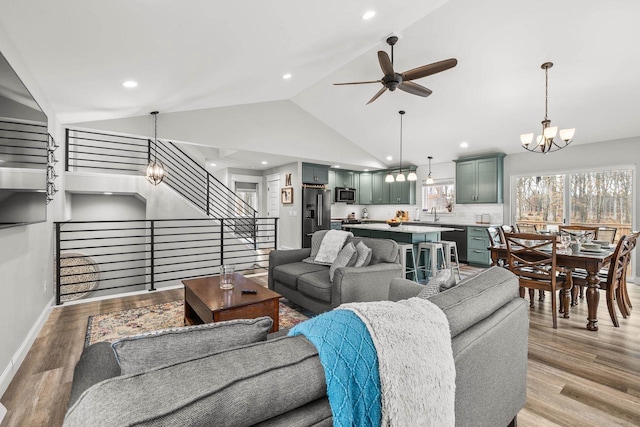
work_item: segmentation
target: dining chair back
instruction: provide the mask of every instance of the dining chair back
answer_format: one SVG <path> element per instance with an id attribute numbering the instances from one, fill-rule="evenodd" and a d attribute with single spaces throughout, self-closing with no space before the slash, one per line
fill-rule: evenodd
<path id="1" fill-rule="evenodd" d="M 520 295 L 524 297 L 524 289 L 549 291 L 551 295 L 553 329 L 557 329 L 557 307 L 556 290 L 561 288 L 557 286 L 560 282 L 564 286 L 570 276 L 560 276 L 556 260 L 556 236 L 543 235 L 532 233 L 504 233 L 507 252 L 509 269 L 519 277 Z M 568 294 L 563 293 L 566 302 L 563 306 L 568 307 Z M 533 300 L 529 303 L 533 304 Z"/>
<path id="2" fill-rule="evenodd" d="M 637 236 L 630 234 L 621 237 L 614 252 L 608 272 L 606 281 L 600 283 L 600 287 L 606 290 L 606 297 L 608 310 L 613 323 L 615 327 L 620 327 L 614 305 L 615 300 L 622 315 L 626 318 L 629 314 L 624 302 L 623 290 L 625 290 L 626 284 L 626 273 L 631 257 L 631 253 L 637 241 Z"/>
<path id="3" fill-rule="evenodd" d="M 487 231 L 490 243 L 491 246 L 495 246 L 503 243 L 499 230 L 497 229 L 499 228 L 491 227 L 487 227 Z"/>
<path id="4" fill-rule="evenodd" d="M 599 240 L 607 241 L 611 243 L 614 243 L 617 231 L 617 228 L 613 227 L 598 227 L 596 238 Z"/>
<path id="5" fill-rule="evenodd" d="M 596 239 L 598 235 L 598 226 L 566 225 L 559 225 L 559 231 L 560 235 L 566 234 L 570 235 L 574 239 L 580 237 L 590 240 Z"/>
<path id="6" fill-rule="evenodd" d="M 521 233 L 537 233 L 537 227 L 535 224 L 523 223 L 516 223 L 516 232 Z"/>

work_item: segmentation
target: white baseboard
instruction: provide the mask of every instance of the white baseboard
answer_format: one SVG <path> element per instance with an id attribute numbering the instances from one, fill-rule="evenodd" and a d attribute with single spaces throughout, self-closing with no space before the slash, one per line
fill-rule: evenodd
<path id="1" fill-rule="evenodd" d="M 0 397 L 4 394 L 13 378 L 17 372 L 21 364 L 24 360 L 33 343 L 37 337 L 49 314 L 54 304 L 53 298 L 45 307 L 20 346 L 5 368 L 0 376 Z M 0 405 L 0 422 L 4 415 L 2 412 L 7 410 Z"/>
<path id="2" fill-rule="evenodd" d="M 154 292 L 175 289 L 181 288 L 185 287 L 181 284 L 179 285 L 172 285 L 164 287 L 157 288 L 152 291 L 146 290 L 135 291 L 101 296 L 86 298 L 81 299 L 72 301 L 64 302 L 64 306 L 83 304 L 88 302 L 92 302 L 105 300 L 124 297 L 145 294 L 149 294 L 150 292 Z"/>
<path id="3" fill-rule="evenodd" d="M 1 423 L 7 411 L 5 407 L 1 404 L 0 405 L 0 423 Z"/>

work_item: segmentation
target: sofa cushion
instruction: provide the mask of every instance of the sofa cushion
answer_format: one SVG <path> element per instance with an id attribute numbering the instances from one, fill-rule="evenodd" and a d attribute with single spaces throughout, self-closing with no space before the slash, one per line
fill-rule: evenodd
<path id="1" fill-rule="evenodd" d="M 358 254 L 355 247 L 352 243 L 347 243 L 342 249 L 330 267 L 329 276 L 330 282 L 334 282 L 333 281 L 334 274 L 337 268 L 349 266 L 354 266 L 357 260 Z"/>
<path id="2" fill-rule="evenodd" d="M 294 262 L 296 263 L 285 264 L 277 266 L 273 270 L 273 276 L 274 280 L 291 289 L 296 290 L 298 289 L 298 279 L 301 275 L 319 271 L 327 271 L 327 281 L 328 279 L 328 273 L 329 267 L 325 265 L 313 264 L 302 262 Z"/>
<path id="3" fill-rule="evenodd" d="M 332 283 L 330 282 L 328 269 L 325 271 L 319 271 L 302 275 L 298 280 L 298 291 L 302 294 L 317 300 L 329 303 L 331 302 Z"/>
<path id="4" fill-rule="evenodd" d="M 357 256 L 356 262 L 353 267 L 363 267 L 369 265 L 371 259 L 372 253 L 372 249 L 368 247 L 361 241 L 356 244 Z"/>
<path id="5" fill-rule="evenodd" d="M 506 269 L 501 267 L 491 267 L 475 276 L 445 291 L 432 296 L 429 300 L 439 306 L 448 318 L 452 337 L 456 336 L 471 326 L 488 317 L 498 309 L 519 295 L 519 282 L 517 276 Z"/>
<path id="6" fill-rule="evenodd" d="M 269 317 L 260 317 L 256 319 L 247 319 L 235 320 L 164 330 L 123 338 L 111 344 L 123 375 L 142 372 L 158 366 L 176 363 L 188 359 L 233 347 L 267 340 L 268 333 L 274 321 Z"/>
<path id="7" fill-rule="evenodd" d="M 372 250 L 371 260 L 369 264 L 370 265 L 381 263 L 394 263 L 398 262 L 398 247 L 396 242 L 390 239 L 373 238 L 363 237 L 354 237 L 347 240 L 347 243 L 350 242 L 357 246 L 360 241 Z"/>
<path id="8" fill-rule="evenodd" d="M 316 347 L 303 337 L 285 337 L 225 350 L 216 354 L 195 358 L 189 361 L 161 367 L 138 374 L 117 377 L 101 382 L 85 392 L 70 409 L 65 418 L 65 427 L 88 426 L 100 425 L 189 426 L 209 426 L 254 425 L 323 398 L 326 394 L 324 371 L 318 357 Z"/>

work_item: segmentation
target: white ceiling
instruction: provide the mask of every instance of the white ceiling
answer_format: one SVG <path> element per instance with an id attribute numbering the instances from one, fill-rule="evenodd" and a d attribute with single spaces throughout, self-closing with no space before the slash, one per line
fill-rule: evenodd
<path id="1" fill-rule="evenodd" d="M 365 164 L 376 158 L 382 166 L 398 166 L 400 125 L 398 110 L 404 109 L 403 164 L 424 165 L 429 154 L 437 164 L 465 155 L 488 151 L 521 152 L 519 134 L 538 131 L 544 115 L 544 74 L 539 65 L 548 60 L 556 64 L 549 72 L 549 116 L 555 126 L 576 128 L 575 145 L 639 135 L 640 56 L 636 45 L 640 37 L 640 1 L 634 0 L 487 0 L 305 1 L 285 0 L 239 1 L 193 0 L 186 2 L 163 0 L 61 0 L 45 2 L 36 0 L 1 0 L 0 20 L 36 81 L 64 124 L 148 115 L 154 109 L 163 113 L 284 100 L 289 100 L 367 154 Z M 371 105 L 365 105 L 381 85 L 333 86 L 334 82 L 381 79 L 376 50 L 389 50 L 384 40 L 391 32 L 402 36 L 395 49 L 396 72 L 452 57 L 459 61 L 456 68 L 416 81 L 434 91 L 427 99 L 398 91 L 386 93 Z M 258 141 L 243 146 L 243 152 L 271 152 Z M 121 87 L 122 81 L 136 79 L 140 87 L 128 90 Z M 361 15 L 370 8 L 378 12 L 371 21 L 362 21 Z M 322 162 L 340 163 L 341 151 L 335 148 L 335 157 Z M 217 153 L 232 148 L 219 141 Z M 289 71 L 294 77 L 285 81 L 280 77 Z M 266 169 L 279 161 L 274 155 Z M 469 149 L 459 148 L 462 141 L 468 142 Z"/>

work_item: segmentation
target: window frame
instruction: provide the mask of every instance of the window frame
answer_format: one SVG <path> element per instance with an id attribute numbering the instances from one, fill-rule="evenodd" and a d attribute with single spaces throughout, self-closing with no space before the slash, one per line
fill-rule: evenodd
<path id="1" fill-rule="evenodd" d="M 433 184 L 427 184 L 423 181 L 421 188 L 421 206 L 420 208 L 422 212 L 430 212 L 431 207 L 427 204 L 429 200 L 426 193 L 426 188 L 430 187 L 439 186 L 450 185 L 452 188 L 452 199 L 451 203 L 452 209 L 451 211 L 447 210 L 446 207 L 440 207 L 440 209 L 436 209 L 437 214 L 454 214 L 453 210 L 455 207 L 455 180 L 452 176 L 451 178 L 443 178 L 435 180 Z"/>

